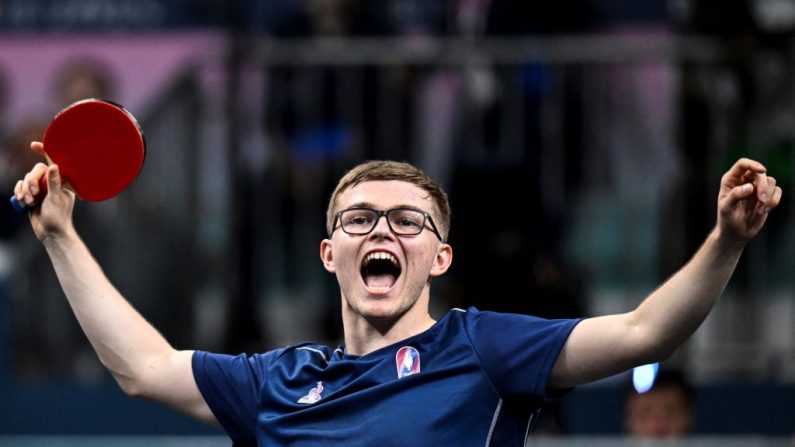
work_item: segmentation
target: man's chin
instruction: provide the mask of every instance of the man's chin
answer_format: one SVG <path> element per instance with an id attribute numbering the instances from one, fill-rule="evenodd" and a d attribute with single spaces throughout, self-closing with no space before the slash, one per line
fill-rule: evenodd
<path id="1" fill-rule="evenodd" d="M 365 319 L 372 322 L 378 322 L 383 323 L 392 321 L 400 317 L 405 311 L 398 308 L 393 300 L 385 299 L 382 297 L 374 300 L 369 298 L 364 305 L 353 308 L 353 311 L 361 316 Z"/>
<path id="2" fill-rule="evenodd" d="M 363 309 L 362 316 L 369 320 L 376 321 L 388 321 L 397 318 L 401 313 L 392 306 L 369 306 L 365 309 Z"/>

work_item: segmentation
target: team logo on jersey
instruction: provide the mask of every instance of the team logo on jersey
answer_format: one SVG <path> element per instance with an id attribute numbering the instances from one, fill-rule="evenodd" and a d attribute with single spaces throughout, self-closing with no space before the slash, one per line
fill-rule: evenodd
<path id="1" fill-rule="evenodd" d="M 416 374 L 420 372 L 420 356 L 418 351 L 414 347 L 408 346 L 404 346 L 398 350 L 396 357 L 397 375 L 399 379 L 411 375 Z"/>
<path id="2" fill-rule="evenodd" d="M 300 398 L 297 402 L 301 404 L 312 404 L 318 402 L 322 398 L 321 394 L 324 388 L 321 381 L 317 382 L 317 386 L 312 388 L 306 395 Z"/>

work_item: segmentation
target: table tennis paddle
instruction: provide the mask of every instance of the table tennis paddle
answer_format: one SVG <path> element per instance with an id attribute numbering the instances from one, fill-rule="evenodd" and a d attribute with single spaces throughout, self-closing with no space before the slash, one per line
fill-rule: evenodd
<path id="1" fill-rule="evenodd" d="M 107 200 L 122 192 L 137 176 L 142 167 L 145 156 L 145 141 L 142 130 L 136 119 L 121 105 L 105 100 L 91 98 L 78 101 L 68 106 L 58 113 L 47 127 L 42 143 L 44 151 L 52 162 L 58 165 L 64 184 L 68 184 L 80 199 L 92 202 Z M 39 193 L 33 198 L 36 204 L 40 204 L 47 190 L 46 175 L 42 180 Z M 28 211 L 28 207 L 12 196 L 10 202 L 20 215 Z"/>

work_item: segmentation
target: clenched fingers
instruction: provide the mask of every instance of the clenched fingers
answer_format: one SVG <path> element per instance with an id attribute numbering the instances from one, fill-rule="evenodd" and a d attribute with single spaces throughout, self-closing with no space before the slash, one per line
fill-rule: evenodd
<path id="1" fill-rule="evenodd" d="M 27 173 L 23 179 L 18 181 L 15 187 L 14 193 L 17 199 L 20 203 L 24 203 L 29 206 L 34 205 L 34 197 L 40 192 L 40 183 L 47 171 L 47 166 L 43 163 L 37 163 L 32 170 Z"/>

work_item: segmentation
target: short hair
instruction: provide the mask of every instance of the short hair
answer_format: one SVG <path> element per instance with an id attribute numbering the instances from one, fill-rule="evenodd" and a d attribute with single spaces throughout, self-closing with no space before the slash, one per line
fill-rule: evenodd
<path id="1" fill-rule="evenodd" d="M 375 160 L 360 164 L 351 169 L 341 178 L 331 196 L 327 210 L 327 230 L 329 235 L 331 234 L 339 195 L 358 184 L 369 181 L 388 181 L 392 180 L 403 181 L 415 185 L 427 192 L 434 203 L 436 213 L 441 219 L 439 230 L 445 241 L 448 237 L 451 221 L 451 209 L 447 195 L 438 183 L 419 168 L 408 163 L 382 160 Z"/>

